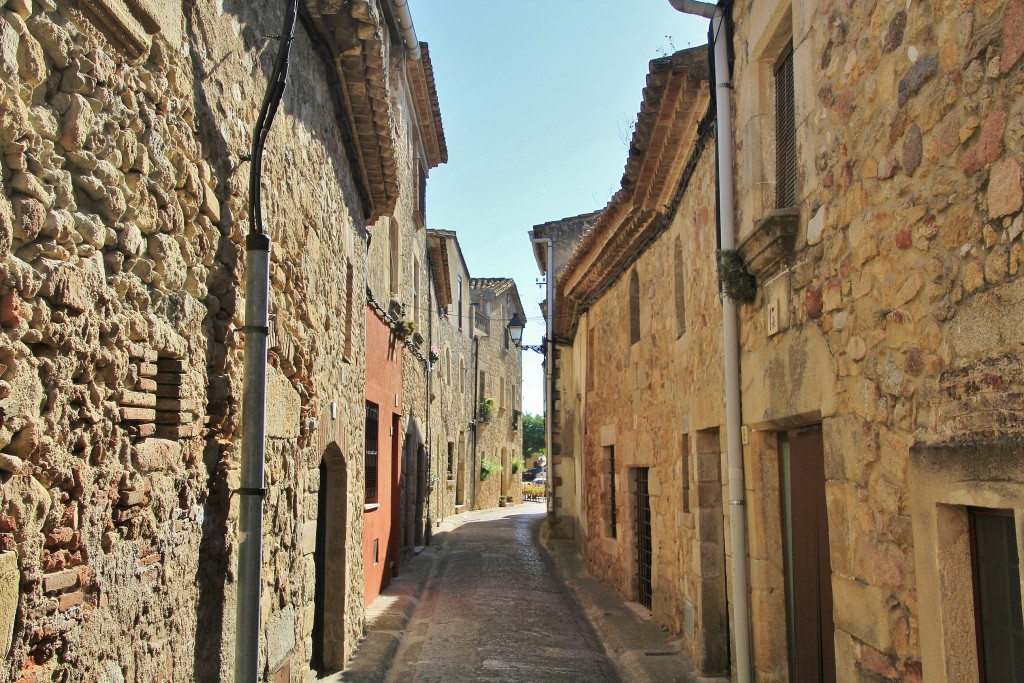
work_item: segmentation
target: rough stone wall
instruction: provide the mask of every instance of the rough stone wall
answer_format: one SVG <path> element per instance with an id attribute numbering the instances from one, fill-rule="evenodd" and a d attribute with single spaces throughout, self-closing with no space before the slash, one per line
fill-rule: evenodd
<path id="1" fill-rule="evenodd" d="M 1022 213 L 1024 42 L 1020 29 L 1024 6 L 1020 0 L 899 3 L 824 3 L 796 0 L 790 3 L 746 3 L 736 5 L 735 119 L 740 237 L 748 235 L 773 206 L 771 67 L 784 43 L 792 36 L 795 58 L 799 222 L 794 244 L 776 267 L 760 274 L 758 300 L 742 309 L 743 421 L 760 428 L 747 451 L 755 660 L 759 681 L 788 679 L 778 521 L 778 472 L 774 430 L 820 421 L 824 432 L 837 666 L 842 681 L 868 677 L 939 680 L 940 670 L 921 666 L 936 643 L 922 641 L 910 504 L 914 483 L 907 471 L 910 448 L 936 443 L 958 444 L 967 459 L 971 439 L 998 442 L 1021 432 L 1019 372 L 1011 371 L 1021 341 L 1019 313 Z M 778 336 L 766 335 L 767 303 L 778 300 L 783 328 Z M 978 487 L 992 489 L 1003 476 L 995 469 Z M 945 591 L 971 590 L 960 583 Z"/>
<path id="2" fill-rule="evenodd" d="M 3 185 L 0 203 L 3 399 L 0 547 L 6 568 L 13 554 L 20 574 L 13 642 L 5 651 L 0 680 L 229 680 L 232 655 L 235 508 L 228 492 L 237 485 L 243 262 L 249 141 L 274 54 L 263 37 L 280 31 L 282 8 L 230 2 L 192 4 L 166 34 L 185 36 L 183 45 L 152 38 L 152 48 L 135 64 L 73 6 L 9 1 L 0 20 L 3 111 L 0 121 Z M 314 541 L 320 457 L 335 443 L 348 466 L 346 549 L 342 649 L 349 652 L 362 632 L 361 503 L 361 437 L 362 337 L 362 214 L 336 120 L 328 78 L 316 52 L 300 27 L 293 53 L 294 71 L 264 159 L 265 214 L 272 239 L 272 330 L 269 381 L 264 618 L 268 635 L 262 650 L 269 674 L 289 663 L 293 682 L 301 679 L 311 651 Z M 347 293 L 355 287 L 355 322 L 346 330 Z"/>
<path id="3" fill-rule="evenodd" d="M 714 149 L 706 146 L 670 227 L 662 233 L 590 308 L 576 334 L 576 344 L 593 345 L 584 358 L 588 374 L 577 379 L 586 391 L 583 442 L 575 451 L 582 456 L 586 518 L 585 551 L 590 572 L 631 599 L 637 598 L 632 468 L 649 467 L 653 546 L 653 618 L 677 633 L 684 633 L 684 616 L 689 609 L 703 628 L 685 633 L 687 645 L 702 667 L 709 666 L 703 638 L 722 640 L 724 636 L 724 552 L 719 429 L 723 419 L 720 306 L 715 279 Z M 617 538 L 610 538 L 609 464 L 603 448 L 615 446 Z M 635 269 L 639 280 L 640 340 L 630 344 L 630 278 Z M 685 330 L 681 335 L 675 305 L 677 272 L 682 274 Z M 677 243 L 683 264 L 677 266 Z M 709 621 L 699 622 L 705 611 Z"/>
<path id="4" fill-rule="evenodd" d="M 458 327 L 457 312 L 458 294 L 452 291 L 453 302 L 447 309 L 447 315 L 438 316 L 434 329 L 433 345 L 437 347 L 439 354 L 432 380 L 432 401 L 431 408 L 433 451 L 433 472 L 436 478 L 431 497 L 434 523 L 438 523 L 447 517 L 467 509 L 466 505 L 472 501 L 471 492 L 475 490 L 474 480 L 470 477 L 472 444 L 473 435 L 470 426 L 474 414 L 472 384 L 473 343 L 467 318 L 461 331 Z M 452 241 L 441 247 L 448 250 L 450 271 L 449 275 L 453 290 L 457 288 L 458 274 L 462 276 L 468 304 L 469 296 L 469 275 L 462 266 L 457 245 Z M 460 454 L 466 461 L 461 477 L 466 502 L 457 505 Z M 452 473 L 447 472 L 448 443 L 454 444 Z M 466 370 L 460 373 L 460 359 Z"/>
<path id="5" fill-rule="evenodd" d="M 587 375 L 591 370 L 586 363 L 588 348 L 587 335 L 578 334 L 570 347 L 556 347 L 557 369 L 555 388 L 557 398 L 554 411 L 558 419 L 552 424 L 550 466 L 551 477 L 560 483 L 554 491 L 553 510 L 555 521 L 551 533 L 558 529 L 558 537 L 574 538 L 582 549 L 587 547 L 588 527 L 583 492 L 585 485 L 583 467 L 585 459 L 583 451 L 587 394 L 586 385 Z M 580 316 L 579 329 L 590 329 L 588 314 Z"/>
<path id="6" fill-rule="evenodd" d="M 499 496 L 513 496 L 515 504 L 522 503 L 521 471 L 513 475 L 511 469 L 511 459 L 522 452 L 521 420 L 513 421 L 513 412 L 522 409 L 517 402 L 517 388 L 521 386 L 521 351 L 513 345 L 505 349 L 505 330 L 512 311 L 504 306 L 504 295 L 498 296 L 486 291 L 474 290 L 474 302 L 489 320 L 489 334 L 478 332 L 479 348 L 477 383 L 479 387 L 479 372 L 485 372 L 486 390 L 483 394 L 478 393 L 478 402 L 492 397 L 498 406 L 487 422 L 477 418 L 477 467 L 474 474 L 479 478 L 481 465 L 485 457 L 498 462 L 502 470 L 490 474 L 485 480 L 479 482 L 473 509 L 485 509 L 499 506 Z M 502 393 L 502 378 L 506 390 Z"/>

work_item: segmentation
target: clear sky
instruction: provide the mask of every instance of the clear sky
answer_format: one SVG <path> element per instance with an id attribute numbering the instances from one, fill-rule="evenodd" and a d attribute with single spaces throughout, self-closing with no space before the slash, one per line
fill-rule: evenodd
<path id="1" fill-rule="evenodd" d="M 427 219 L 430 228 L 456 230 L 472 277 L 514 277 L 528 317 L 523 343 L 539 344 L 545 328 L 538 304 L 545 297 L 527 233 L 534 225 L 601 209 L 619 186 L 650 60 L 707 42 L 707 20 L 677 13 L 666 0 L 411 0 L 410 7 L 419 40 L 429 44 L 450 162 L 432 170 L 428 180 Z M 539 354 L 523 352 L 523 407 L 526 412 L 543 413 L 543 378 Z"/>

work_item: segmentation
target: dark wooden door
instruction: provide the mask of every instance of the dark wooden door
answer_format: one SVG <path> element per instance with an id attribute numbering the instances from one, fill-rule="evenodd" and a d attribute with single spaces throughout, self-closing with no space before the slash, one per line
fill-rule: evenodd
<path id="1" fill-rule="evenodd" d="M 792 433 L 789 438 L 790 466 L 790 503 L 791 611 L 794 680 L 798 683 L 835 682 L 835 670 L 834 631 L 827 509 L 826 505 L 823 442 L 820 429 Z"/>

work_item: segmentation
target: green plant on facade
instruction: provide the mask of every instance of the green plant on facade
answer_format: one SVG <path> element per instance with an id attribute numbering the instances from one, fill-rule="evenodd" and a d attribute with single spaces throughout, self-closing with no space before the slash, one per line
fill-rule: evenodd
<path id="1" fill-rule="evenodd" d="M 488 422 L 498 407 L 495 399 L 488 397 L 480 401 L 478 408 L 478 415 L 480 420 L 484 422 Z"/>
<path id="2" fill-rule="evenodd" d="M 519 472 L 523 469 L 524 465 L 524 458 L 521 456 L 514 456 L 511 461 L 511 472 L 514 474 Z"/>
<path id="3" fill-rule="evenodd" d="M 493 458 L 487 457 L 486 456 L 481 460 L 480 480 L 482 481 L 486 480 L 491 473 L 500 471 L 501 467 L 500 462 Z"/>
<path id="4" fill-rule="evenodd" d="M 414 321 L 403 318 L 398 320 L 393 327 L 394 334 L 399 339 L 404 340 L 412 336 L 412 335 L 416 330 L 416 325 Z"/>
<path id="5" fill-rule="evenodd" d="M 754 301 L 757 292 L 756 279 L 747 270 L 742 257 L 737 250 L 724 249 L 719 252 L 718 263 L 719 279 L 727 296 L 737 303 L 750 303 Z"/>

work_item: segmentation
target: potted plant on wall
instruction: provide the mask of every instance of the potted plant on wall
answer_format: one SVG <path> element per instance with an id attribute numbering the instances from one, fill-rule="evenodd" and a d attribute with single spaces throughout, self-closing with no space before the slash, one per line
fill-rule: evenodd
<path id="1" fill-rule="evenodd" d="M 511 472 L 515 474 L 521 471 L 524 466 L 524 458 L 520 455 L 513 457 L 511 463 Z"/>
<path id="2" fill-rule="evenodd" d="M 428 357 L 429 362 L 432 364 L 436 363 L 440 357 L 440 350 L 436 345 L 431 345 L 429 350 Z"/>
<path id="3" fill-rule="evenodd" d="M 397 321 L 393 328 L 396 338 L 403 341 L 409 338 L 416 330 L 416 325 L 413 320 L 402 318 Z"/>
<path id="4" fill-rule="evenodd" d="M 486 456 L 481 460 L 480 480 L 482 481 L 486 480 L 491 473 L 499 471 L 501 467 L 500 462 L 492 458 Z"/>
<path id="5" fill-rule="evenodd" d="M 480 421 L 485 423 L 489 422 L 497 408 L 497 403 L 493 398 L 487 397 L 480 401 L 478 408 L 478 416 Z"/>

